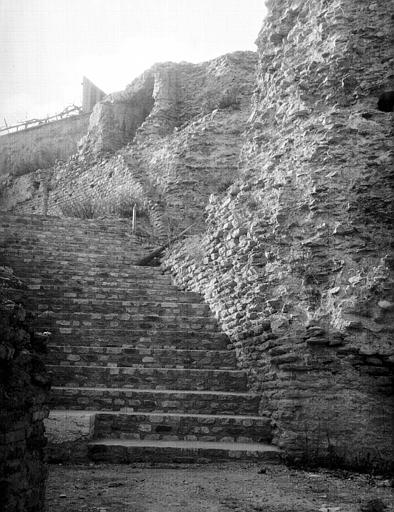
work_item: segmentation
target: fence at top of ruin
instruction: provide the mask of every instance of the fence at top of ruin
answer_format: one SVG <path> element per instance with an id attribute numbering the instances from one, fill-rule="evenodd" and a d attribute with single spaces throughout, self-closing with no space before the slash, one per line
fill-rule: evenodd
<path id="1" fill-rule="evenodd" d="M 59 120 L 73 116 L 82 114 L 84 112 L 81 106 L 71 105 L 66 107 L 63 111 L 57 114 L 40 119 L 36 119 L 36 118 L 24 121 L 11 126 L 8 126 L 4 118 L 5 126 L 0 127 L 0 135 L 5 134 L 16 132 L 20 130 L 25 130 L 25 129 L 46 124 L 53 121 Z"/>

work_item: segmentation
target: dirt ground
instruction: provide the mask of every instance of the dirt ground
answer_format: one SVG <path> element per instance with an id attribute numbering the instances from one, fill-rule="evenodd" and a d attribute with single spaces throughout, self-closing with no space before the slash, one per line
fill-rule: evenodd
<path id="1" fill-rule="evenodd" d="M 357 512 L 361 511 L 372 512 L 394 511 L 393 489 L 389 480 L 353 473 L 326 471 L 312 472 L 290 469 L 282 465 L 238 463 L 200 465 L 173 464 L 105 465 L 75 466 L 51 465 L 47 490 L 47 512 L 244 512 Z M 379 500 L 372 506 L 371 500 Z"/>

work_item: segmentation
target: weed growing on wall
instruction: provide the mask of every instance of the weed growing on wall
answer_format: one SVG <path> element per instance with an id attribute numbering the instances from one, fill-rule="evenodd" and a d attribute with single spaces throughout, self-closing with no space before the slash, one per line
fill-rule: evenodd
<path id="1" fill-rule="evenodd" d="M 68 217 L 72 217 L 84 219 L 90 219 L 100 217 L 100 206 L 95 199 L 88 197 L 84 197 L 82 198 L 73 199 L 66 203 L 63 203 L 60 207 L 61 212 L 63 216 Z"/>
<path id="2" fill-rule="evenodd" d="M 84 219 L 113 217 L 122 218 L 132 218 L 134 207 L 136 207 L 137 218 L 140 220 L 144 219 L 145 224 L 149 219 L 147 207 L 137 198 L 124 191 L 120 191 L 104 198 L 100 198 L 88 196 L 79 197 L 70 199 L 67 203 L 63 203 L 60 207 L 62 215 L 66 217 L 74 217 Z"/>

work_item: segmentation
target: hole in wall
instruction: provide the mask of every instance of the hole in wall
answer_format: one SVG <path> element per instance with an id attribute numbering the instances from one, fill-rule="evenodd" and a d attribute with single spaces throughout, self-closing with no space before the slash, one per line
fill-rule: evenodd
<path id="1" fill-rule="evenodd" d="M 378 101 L 378 108 L 380 111 L 387 112 L 393 112 L 394 110 L 394 90 L 390 91 L 387 91 L 381 94 Z"/>
<path id="2" fill-rule="evenodd" d="M 172 427 L 170 426 L 163 425 L 159 425 L 155 428 L 155 432 L 158 433 L 170 433 L 172 431 Z"/>

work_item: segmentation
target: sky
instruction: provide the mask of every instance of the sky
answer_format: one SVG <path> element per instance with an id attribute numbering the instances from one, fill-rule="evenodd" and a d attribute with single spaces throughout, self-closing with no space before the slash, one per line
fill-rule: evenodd
<path id="1" fill-rule="evenodd" d="M 58 113 L 70 104 L 82 105 L 82 76 L 86 76 L 106 93 L 121 90 L 137 76 L 157 62 L 172 61 L 202 62 L 235 50 L 256 50 L 255 41 L 266 13 L 265 0 L 0 0 L 0 126 L 4 126 L 4 117 L 9 125 L 19 121 Z"/>

